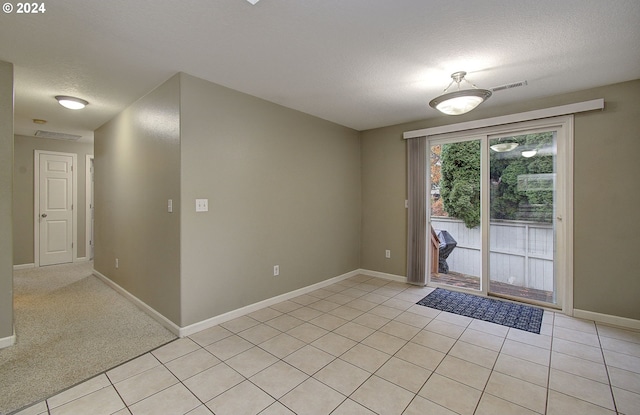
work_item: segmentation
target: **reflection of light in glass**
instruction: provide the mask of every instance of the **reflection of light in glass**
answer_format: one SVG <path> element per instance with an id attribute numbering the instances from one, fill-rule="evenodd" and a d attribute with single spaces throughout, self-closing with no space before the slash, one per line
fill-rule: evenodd
<path id="1" fill-rule="evenodd" d="M 497 152 L 506 152 L 510 151 L 514 149 L 518 146 L 518 143 L 514 142 L 500 142 L 498 143 L 490 146 L 491 149 Z"/>
<path id="2" fill-rule="evenodd" d="M 537 154 L 537 150 L 526 150 L 521 152 L 522 156 L 526 158 L 530 158 L 536 155 Z"/>

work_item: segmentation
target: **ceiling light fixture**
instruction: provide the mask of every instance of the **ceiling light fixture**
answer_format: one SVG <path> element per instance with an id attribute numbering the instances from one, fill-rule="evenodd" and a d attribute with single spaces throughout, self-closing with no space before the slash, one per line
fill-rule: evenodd
<path id="1" fill-rule="evenodd" d="M 68 96 L 55 96 L 55 98 L 60 104 L 66 108 L 70 109 L 75 110 L 81 109 L 88 105 L 88 101 L 79 98 Z"/>
<path id="2" fill-rule="evenodd" d="M 464 114 L 472 110 L 492 95 L 492 91 L 477 88 L 477 86 L 465 79 L 467 73 L 462 71 L 451 74 L 452 81 L 449 85 L 443 92 L 443 94 L 431 100 L 429 104 L 432 108 L 436 109 L 447 115 L 459 115 Z M 470 84 L 473 88 L 470 89 L 460 90 L 460 84 L 463 80 Z M 456 82 L 458 89 L 455 91 L 447 93 L 447 90 Z"/>

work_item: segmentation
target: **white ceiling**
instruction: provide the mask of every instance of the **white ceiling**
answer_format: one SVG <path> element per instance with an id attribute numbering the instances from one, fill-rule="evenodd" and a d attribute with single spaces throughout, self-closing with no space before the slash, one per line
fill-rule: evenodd
<path id="1" fill-rule="evenodd" d="M 174 74 L 180 71 L 359 130 L 440 116 L 427 103 L 449 84 L 452 71 L 467 70 L 469 79 L 483 89 L 527 79 L 529 86 L 497 92 L 484 106 L 501 105 L 640 78 L 640 0 L 261 0 L 255 6 L 244 0 L 108 0 L 45 0 L 46 13 L 25 15 L 0 13 L 0 59 L 15 64 L 15 134 L 33 135 L 37 129 L 76 134 L 92 140 L 94 130 Z M 54 95 L 72 95 L 88 100 L 91 104 L 82 111 L 65 110 L 54 101 Z M 49 120 L 44 127 L 32 123 L 33 118 Z"/>

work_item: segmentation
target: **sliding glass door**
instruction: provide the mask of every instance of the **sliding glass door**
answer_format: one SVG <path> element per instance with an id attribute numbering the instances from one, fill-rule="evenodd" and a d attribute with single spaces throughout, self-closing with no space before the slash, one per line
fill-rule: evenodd
<path id="1" fill-rule="evenodd" d="M 429 138 L 430 157 L 427 175 L 430 194 L 428 205 L 428 283 L 460 290 L 474 291 L 484 295 L 493 295 L 555 307 L 561 307 L 566 271 L 566 255 L 569 242 L 563 220 L 567 211 L 566 203 L 567 185 L 571 170 L 567 163 L 570 159 L 567 155 L 568 142 L 565 124 L 549 121 L 539 121 L 482 131 Z"/>

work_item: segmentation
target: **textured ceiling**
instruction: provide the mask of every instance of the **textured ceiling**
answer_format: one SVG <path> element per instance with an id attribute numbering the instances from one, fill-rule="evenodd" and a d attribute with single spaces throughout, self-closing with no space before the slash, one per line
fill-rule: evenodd
<path id="1" fill-rule="evenodd" d="M 180 71 L 359 130 L 439 116 L 427 103 L 450 83 L 450 73 L 461 70 L 469 72 L 467 78 L 483 89 L 527 79 L 529 86 L 497 92 L 484 106 L 500 105 L 640 78 L 640 0 L 445 0 L 261 0 L 255 6 L 244 0 L 108 0 L 47 0 L 45 13 L 25 15 L 0 13 L 0 59 L 15 64 L 15 133 L 32 136 L 39 127 L 32 122 L 33 117 L 49 120 L 41 129 L 93 137 L 92 131 L 171 76 Z M 91 102 L 84 111 L 66 111 L 53 100 L 54 95 L 75 95 Z"/>

